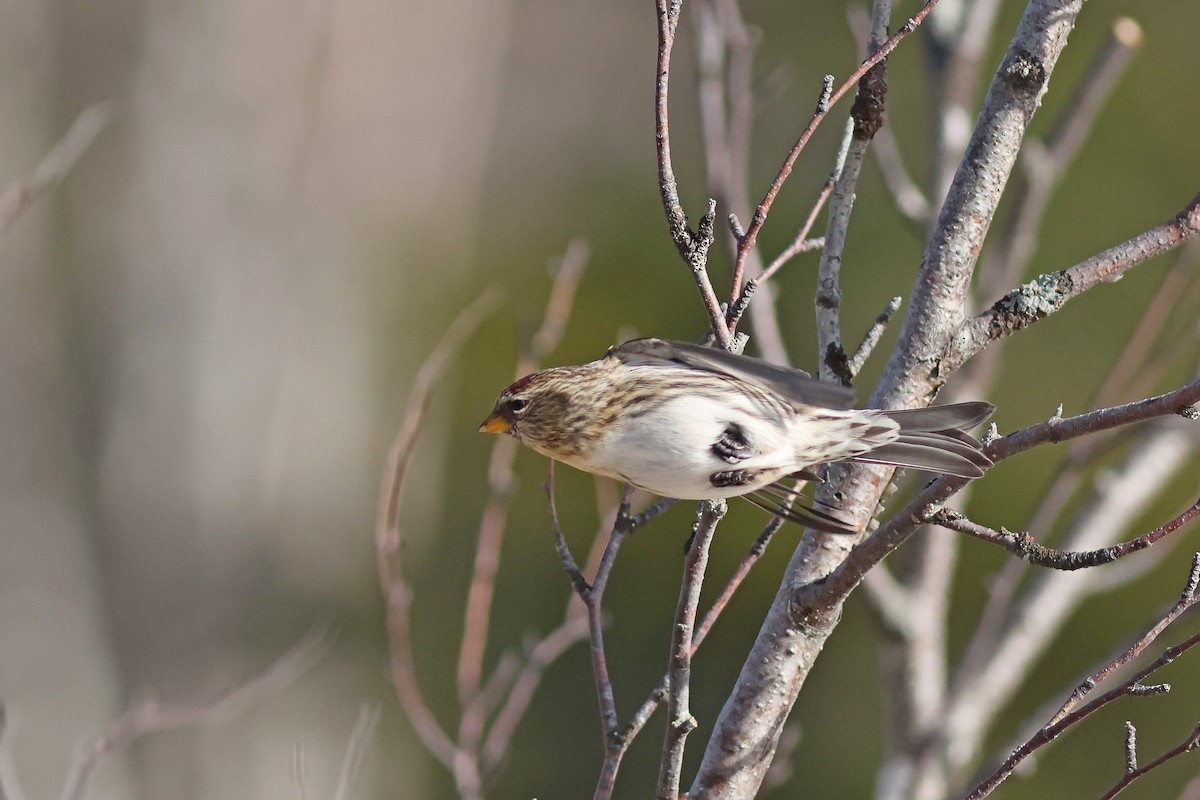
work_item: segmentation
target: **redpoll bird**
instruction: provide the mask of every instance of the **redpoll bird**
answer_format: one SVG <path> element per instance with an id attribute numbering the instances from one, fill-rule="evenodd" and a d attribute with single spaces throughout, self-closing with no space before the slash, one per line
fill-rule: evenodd
<path id="1" fill-rule="evenodd" d="M 479 430 L 490 433 L 509 433 L 535 451 L 585 471 L 608 476 L 661 496 L 698 500 L 742 496 L 774 514 L 827 531 L 850 532 L 855 528 L 825 512 L 791 506 L 795 491 L 788 479 L 816 479 L 815 466 L 839 460 L 909 467 L 967 477 L 979 477 L 992 463 L 967 432 L 991 415 L 995 406 L 981 401 L 902 411 L 852 410 L 850 389 L 818 381 L 801 371 L 699 345 L 658 339 L 639 339 L 611 348 L 604 357 L 583 365 L 547 369 L 519 379 L 504 390 Z"/>

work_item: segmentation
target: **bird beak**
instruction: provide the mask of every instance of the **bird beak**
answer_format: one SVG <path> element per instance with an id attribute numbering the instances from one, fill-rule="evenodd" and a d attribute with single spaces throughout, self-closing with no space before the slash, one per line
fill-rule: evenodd
<path id="1" fill-rule="evenodd" d="M 507 433 L 510 429 L 509 423 L 498 413 L 493 412 L 479 427 L 479 432 L 495 434 Z"/>

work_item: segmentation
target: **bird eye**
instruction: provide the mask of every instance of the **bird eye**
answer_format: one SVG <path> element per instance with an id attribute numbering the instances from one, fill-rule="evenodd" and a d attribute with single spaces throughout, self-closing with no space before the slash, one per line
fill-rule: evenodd
<path id="1" fill-rule="evenodd" d="M 528 405 L 528 401 L 520 398 L 512 398 L 507 403 L 508 410 L 514 414 L 518 414 L 525 410 Z"/>

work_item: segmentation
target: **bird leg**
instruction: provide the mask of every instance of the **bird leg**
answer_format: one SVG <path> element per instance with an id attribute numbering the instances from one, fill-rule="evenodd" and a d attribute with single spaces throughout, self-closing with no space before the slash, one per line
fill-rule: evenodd
<path id="1" fill-rule="evenodd" d="M 752 483 L 761 474 L 761 470 L 753 470 L 739 469 L 737 470 L 720 471 L 713 473 L 710 477 L 710 483 L 717 488 L 724 488 L 734 486 L 742 486 Z"/>

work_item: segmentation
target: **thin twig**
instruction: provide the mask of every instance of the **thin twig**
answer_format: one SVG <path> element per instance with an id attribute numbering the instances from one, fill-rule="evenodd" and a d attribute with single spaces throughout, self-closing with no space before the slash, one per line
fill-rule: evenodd
<path id="1" fill-rule="evenodd" d="M 66 133 L 46 154 L 29 177 L 10 184 L 0 197 L 0 241 L 4 238 L 20 214 L 47 191 L 58 185 L 112 119 L 113 114 L 110 104 L 101 102 L 87 107 L 75 119 Z"/>
<path id="2" fill-rule="evenodd" d="M 918 27 L 939 0 L 927 0 L 923 7 L 901 27 L 899 31 L 882 44 L 878 51 L 866 59 L 838 88 L 827 95 L 823 91 L 822 99 L 806 126 L 789 152 L 763 198 L 759 203 L 739 244 L 737 257 L 735 261 L 735 272 L 738 268 L 738 262 L 744 263 L 748 253 L 755 245 L 759 233 L 781 188 L 789 176 L 797 158 L 807 144 L 815 130 L 828 114 L 831 107 L 847 93 L 873 67 L 887 57 L 903 39 Z"/>
<path id="3" fill-rule="evenodd" d="M 864 336 L 862 341 L 847 361 L 847 369 L 851 378 L 855 378 L 881 339 L 884 332 L 893 315 L 899 310 L 903 297 L 897 296 L 892 298 L 876 318 Z"/>
<path id="4" fill-rule="evenodd" d="M 630 501 L 633 491 L 628 485 L 623 489 L 618 509 L 594 578 L 590 585 L 580 572 L 567 544 L 558 517 L 554 491 L 554 473 L 552 465 L 546 484 L 552 530 L 560 557 L 576 592 L 586 609 L 586 620 L 593 670 L 593 676 L 599 706 L 605 754 L 594 795 L 595 800 L 611 798 L 620 764 L 628 745 L 628 740 L 620 729 L 613 687 L 608 668 L 604 642 L 602 608 L 603 596 L 621 544 L 636 527 L 638 519 L 630 515 Z"/>
<path id="5" fill-rule="evenodd" d="M 61 796 L 63 800 L 84 800 L 93 772 L 103 758 L 124 748 L 140 737 L 150 733 L 222 723 L 242 713 L 250 706 L 264 697 L 277 693 L 293 683 L 313 666 L 328 650 L 331 638 L 327 629 L 318 627 L 301 638 L 296 645 L 257 676 L 206 703 L 196 704 L 167 704 L 149 696 L 136 699 L 105 731 L 88 742 L 79 758 L 71 768 Z"/>
<path id="6" fill-rule="evenodd" d="M 973 522 L 957 511 L 942 509 L 929 516 L 928 521 L 942 526 L 1003 547 L 1010 552 L 1035 565 L 1066 571 L 1089 568 L 1111 563 L 1123 557 L 1145 549 L 1177 530 L 1200 515 L 1200 499 L 1197 502 L 1168 522 L 1136 538 L 1107 547 L 1088 551 L 1065 551 L 1041 545 L 1029 533 L 995 529 Z"/>
<path id="7" fill-rule="evenodd" d="M 418 435 L 422 428 L 433 387 L 453 354 L 465 339 L 499 303 L 499 294 L 486 292 L 456 317 L 441 340 L 418 371 L 398 432 L 391 446 L 382 479 L 376 526 L 377 564 L 381 589 L 385 600 L 392 681 L 399 701 L 415 731 L 427 750 L 448 769 L 453 770 L 457 747 L 437 721 L 426 703 L 416 680 L 409 613 L 412 601 L 411 592 L 403 577 L 399 558 L 401 537 L 399 513 L 400 496 Z"/>
<path id="8" fill-rule="evenodd" d="M 667 712 L 668 718 L 656 795 L 659 800 L 678 800 L 686 736 L 698 725 L 690 710 L 690 674 L 694 628 L 703 580 L 713 534 L 726 509 L 725 500 L 700 502 L 693 535 L 685 560 L 684 573 L 672 631 L 668 676 Z"/>
<path id="9" fill-rule="evenodd" d="M 1134 781 L 1176 757 L 1200 748 L 1200 725 L 1197 725 L 1182 742 L 1165 752 L 1157 758 L 1142 767 L 1137 767 L 1135 761 L 1132 769 L 1128 769 L 1121 779 L 1102 796 L 1099 800 L 1110 800 L 1116 796 Z"/>
<path id="10" fill-rule="evenodd" d="M 360 773 L 367 746 L 377 726 L 380 716 L 380 711 L 377 705 L 366 703 L 361 707 L 358 720 L 348 743 L 334 796 L 335 800 L 350 800 Z"/>
<path id="11" fill-rule="evenodd" d="M 1200 642 L 1200 634 L 1195 634 L 1177 645 L 1168 648 L 1156 659 L 1123 683 L 1086 704 L 1082 704 L 1098 684 L 1143 653 L 1165 629 L 1200 600 L 1195 587 L 1200 577 L 1200 552 L 1195 556 L 1184 592 L 1177 603 L 1136 642 L 1077 686 L 1068 699 L 1051 719 L 1028 740 L 1013 751 L 1005 761 L 969 794 L 967 800 L 981 800 L 986 797 L 1015 770 L 1017 766 L 1039 748 L 1055 739 L 1072 726 L 1119 697 L 1141 694 L 1144 680 L 1160 668 L 1173 661 Z"/>
<path id="12" fill-rule="evenodd" d="M 760 559 L 773 535 L 782 527 L 783 520 L 775 516 L 764 528 L 726 583 L 718 597 L 704 614 L 694 630 L 690 655 L 694 655 L 721 614 L 754 565 Z M 650 691 L 646 699 L 631 717 L 629 723 L 621 730 L 621 737 L 626 748 L 640 732 L 667 696 L 669 677 L 665 672 L 658 684 Z M 785 504 L 790 507 L 791 499 Z"/>
<path id="13" fill-rule="evenodd" d="M 475 733 L 481 731 L 482 721 L 473 704 L 481 683 L 496 578 L 513 484 L 512 466 L 518 449 L 516 439 L 502 436 L 493 447 L 488 472 L 491 490 L 482 515 L 471 582 L 468 592 L 458 663 L 457 684 L 461 704 L 469 713 L 464 713 L 464 722 L 469 723 Z M 556 271 L 541 326 L 531 339 L 528 351 L 517 361 L 516 378 L 537 370 L 540 361 L 556 347 L 562 336 L 588 257 L 587 246 L 576 240 L 569 245 Z"/>
<path id="14" fill-rule="evenodd" d="M 798 254 L 822 248 L 825 244 L 825 237 L 808 238 L 810 233 L 822 209 L 832 193 L 834 179 L 832 175 L 824 185 L 804 222 L 790 245 L 786 248 L 756 277 L 742 283 L 740 293 L 730 308 L 728 319 L 731 331 L 734 331 L 753 294 Z M 836 170 L 840 170 L 840 160 L 836 166 Z M 782 364 L 783 359 L 777 359 Z"/>

